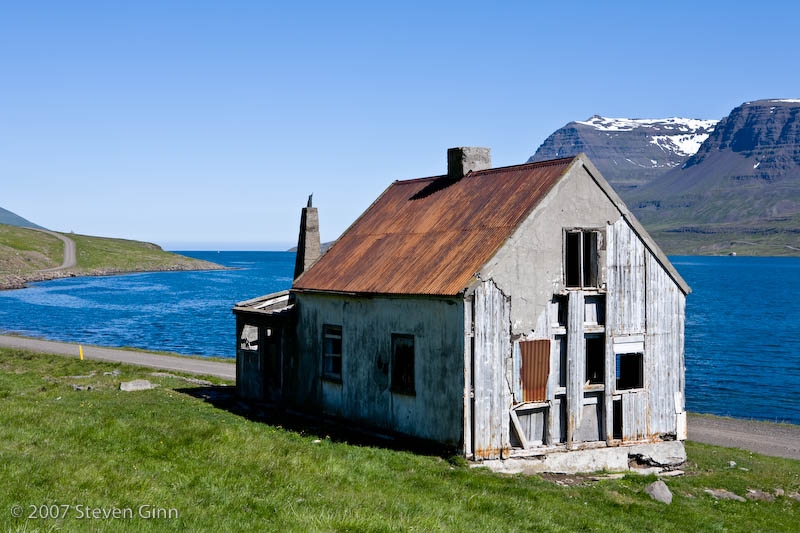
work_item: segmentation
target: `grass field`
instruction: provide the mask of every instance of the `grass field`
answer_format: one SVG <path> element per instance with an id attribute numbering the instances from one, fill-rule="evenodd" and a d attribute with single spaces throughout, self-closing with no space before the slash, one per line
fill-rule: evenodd
<path id="1" fill-rule="evenodd" d="M 222 268 L 218 265 L 165 251 L 155 244 L 131 240 L 97 237 L 74 234 L 62 234 L 75 241 L 77 266 L 66 272 L 39 273 L 38 270 L 60 266 L 63 260 L 63 243 L 56 237 L 30 229 L 0 224 L 0 288 L 16 288 L 27 280 L 47 279 L 72 274 L 99 274 L 167 270 L 198 270 Z"/>
<path id="2" fill-rule="evenodd" d="M 63 260 L 63 243 L 58 239 L 48 234 L 21 227 L 0 224 L 0 276 L 4 272 L 23 272 L 40 269 L 50 268 L 59 266 Z"/>
<path id="3" fill-rule="evenodd" d="M 562 486 L 539 476 L 506 476 L 467 467 L 462 460 L 371 445 L 348 443 L 342 435 L 330 437 L 323 426 L 313 426 L 293 418 L 277 418 L 228 398 L 229 389 L 198 387 L 173 378 L 155 378 L 145 369 L 2 349 L 0 353 L 0 467 L 4 490 L 0 492 L 0 528 L 12 531 L 90 530 L 177 531 L 304 531 L 315 530 L 360 531 L 438 530 L 455 531 L 568 531 L 585 530 L 622 531 L 800 531 L 800 502 L 781 496 L 773 502 L 716 501 L 702 491 L 706 488 L 726 488 L 742 495 L 747 488 L 800 490 L 800 461 L 765 457 L 742 451 L 688 443 L 687 475 L 666 480 L 675 497 L 670 507 L 653 501 L 642 491 L 655 477 L 631 475 L 621 479 Z M 68 505 L 66 519 L 28 519 L 29 505 Z M 133 518 L 78 518 L 87 508 L 132 509 Z M 154 390 L 127 393 L 118 390 L 119 381 L 145 378 L 162 385 Z M 147 519 L 137 516 L 140 505 L 177 510 L 178 517 Z M 14 505 L 22 506 L 22 518 L 10 516 Z M 92 385 L 94 390 L 74 390 L 73 385 Z M 102 375 L 117 368 L 120 376 Z"/>

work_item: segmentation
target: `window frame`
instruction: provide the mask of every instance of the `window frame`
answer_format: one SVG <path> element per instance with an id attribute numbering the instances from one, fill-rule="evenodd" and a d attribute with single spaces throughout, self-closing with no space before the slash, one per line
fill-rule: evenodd
<path id="1" fill-rule="evenodd" d="M 645 356 L 643 351 L 629 351 L 631 352 L 616 353 L 614 358 L 615 364 L 615 392 L 632 392 L 644 390 L 645 370 L 644 371 L 645 362 L 644 360 Z M 620 386 L 622 359 L 625 356 L 639 356 L 638 375 L 637 386 L 627 387 L 621 388 Z"/>
<path id="2" fill-rule="evenodd" d="M 250 322 L 243 322 L 240 329 L 237 341 L 237 350 L 250 353 L 259 352 L 261 347 L 262 336 L 260 327 L 258 324 Z M 255 346 L 243 346 L 245 331 L 249 328 L 256 330 Z"/>
<path id="3" fill-rule="evenodd" d="M 342 326 L 331 324 L 323 324 L 322 331 L 322 344 L 321 348 L 322 356 L 322 370 L 321 374 L 323 379 L 331 382 L 342 383 L 343 355 L 343 331 Z M 326 353 L 326 338 L 339 339 L 339 353 Z M 339 373 L 337 374 L 326 371 L 326 360 L 330 358 L 339 358 Z M 336 335 L 335 331 L 338 331 L 338 335 Z"/>
<path id="4" fill-rule="evenodd" d="M 564 228 L 562 237 L 563 247 L 563 279 L 564 287 L 569 290 L 600 289 L 600 263 L 599 259 L 601 247 L 603 240 L 601 228 L 585 227 L 577 227 L 573 228 Z M 579 234 L 577 250 L 578 272 L 578 285 L 569 283 L 570 277 L 570 235 Z M 590 240 L 594 241 L 593 251 L 594 261 L 588 266 L 592 267 L 589 277 L 594 279 L 587 279 L 586 262 L 587 243 L 587 235 L 592 235 Z"/>
<path id="5" fill-rule="evenodd" d="M 410 396 L 416 396 L 416 385 L 415 381 L 416 375 L 416 347 L 415 336 L 412 334 L 391 333 L 390 356 L 390 392 Z M 409 384 L 406 385 L 399 383 L 395 373 L 397 369 L 397 364 L 396 341 L 401 339 L 411 341 L 411 378 Z"/>
<path id="6" fill-rule="evenodd" d="M 596 386 L 605 385 L 606 362 L 605 359 L 605 335 L 601 334 L 592 333 L 584 335 L 584 365 L 585 369 L 584 382 L 586 386 Z M 589 376 L 590 364 L 590 340 L 592 345 L 599 345 L 597 352 L 601 368 L 600 377 L 600 381 L 592 381 Z"/>

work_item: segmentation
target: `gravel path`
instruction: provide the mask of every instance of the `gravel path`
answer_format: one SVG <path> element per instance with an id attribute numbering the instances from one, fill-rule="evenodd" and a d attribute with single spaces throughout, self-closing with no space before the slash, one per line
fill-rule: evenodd
<path id="1" fill-rule="evenodd" d="M 800 460 L 800 425 L 783 424 L 690 414 L 687 421 L 688 436 L 689 440 L 726 447 L 733 447 L 740 448 L 766 455 L 790 458 Z"/>
<path id="2" fill-rule="evenodd" d="M 733 447 L 745 449 L 761 454 L 796 459 L 800 460 L 800 426 L 726 418 L 713 416 L 690 414 L 688 418 L 688 440 L 726 447 Z M 195 374 L 213 376 L 229 380 L 235 380 L 235 363 L 226 363 L 143 352 L 88 346 L 83 346 L 84 358 L 124 363 L 153 368 Z M 79 353 L 77 344 L 0 335 L 0 346 L 77 357 Z"/>
<path id="3" fill-rule="evenodd" d="M 32 228 L 28 228 L 30 229 L 51 235 L 61 240 L 64 244 L 64 251 L 62 265 L 53 268 L 40 270 L 42 272 L 47 272 L 65 269 L 75 267 L 77 262 L 76 257 L 76 246 L 74 240 L 61 234 L 47 230 Z"/>
<path id="4" fill-rule="evenodd" d="M 182 357 L 119 349 L 105 348 L 90 346 L 83 346 L 84 358 L 123 363 L 151 368 L 175 371 L 200 375 L 212 376 L 235 381 L 235 364 Z M 0 335 L 0 346 L 5 347 L 23 349 L 37 352 L 79 357 L 79 346 L 75 344 L 11 336 Z"/>

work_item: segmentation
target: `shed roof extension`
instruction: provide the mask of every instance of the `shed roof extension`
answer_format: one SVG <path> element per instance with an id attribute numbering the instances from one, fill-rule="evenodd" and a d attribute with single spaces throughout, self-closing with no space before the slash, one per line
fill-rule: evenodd
<path id="1" fill-rule="evenodd" d="M 492 256 L 567 170 L 575 157 L 478 171 L 456 180 L 443 176 L 394 182 L 354 223 L 314 265 L 294 282 L 293 289 L 354 293 L 454 295 L 463 290 L 474 275 Z"/>

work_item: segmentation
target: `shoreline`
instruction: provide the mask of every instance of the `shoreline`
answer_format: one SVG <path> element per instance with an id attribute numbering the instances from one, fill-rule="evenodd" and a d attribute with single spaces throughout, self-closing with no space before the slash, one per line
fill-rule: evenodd
<path id="1" fill-rule="evenodd" d="M 83 344 L 75 342 L 55 340 L 42 337 L 36 337 L 0 330 L 0 347 L 4 346 L 1 339 L 8 338 L 18 339 L 22 341 L 31 341 L 53 343 L 65 345 L 87 347 L 104 350 L 115 350 L 125 352 L 135 352 L 145 354 L 169 356 L 180 358 L 228 363 L 235 364 L 236 357 L 192 355 L 181 354 L 176 352 L 163 351 L 127 346 L 120 347 L 89 344 Z M 711 413 L 687 411 L 690 416 L 750 424 L 761 424 L 771 426 L 786 426 L 800 429 L 800 424 L 784 421 L 763 420 L 752 418 L 743 418 L 727 415 L 722 415 Z"/>
<path id="2" fill-rule="evenodd" d="M 0 278 L 0 291 L 7 290 L 15 290 L 27 288 L 29 283 L 34 283 L 66 278 L 85 277 L 106 277 L 130 274 L 165 272 L 181 272 L 194 271 L 198 272 L 236 270 L 237 268 L 214 264 L 208 266 L 200 265 L 172 265 L 152 268 L 128 269 L 105 268 L 84 271 L 78 270 L 35 271 L 22 274 L 10 274 Z"/>

